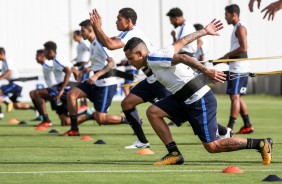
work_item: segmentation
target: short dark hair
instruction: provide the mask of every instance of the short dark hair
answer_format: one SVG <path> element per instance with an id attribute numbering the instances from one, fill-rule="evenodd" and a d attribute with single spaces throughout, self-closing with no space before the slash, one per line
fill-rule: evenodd
<path id="1" fill-rule="evenodd" d="M 91 24 L 90 19 L 87 19 L 83 21 L 78 25 L 80 26 L 87 27 L 91 26 Z"/>
<path id="2" fill-rule="evenodd" d="M 232 4 L 230 5 L 225 7 L 225 11 L 232 14 L 235 13 L 239 16 L 240 14 L 240 9 L 238 5 L 236 4 Z"/>
<path id="3" fill-rule="evenodd" d="M 197 32 L 198 31 L 204 29 L 203 25 L 201 24 L 195 24 L 193 25 Z"/>
<path id="4" fill-rule="evenodd" d="M 132 37 L 126 44 L 124 47 L 123 51 L 126 52 L 127 50 L 131 51 L 140 44 L 141 44 L 141 43 L 146 45 L 142 39 L 136 37 Z"/>
<path id="5" fill-rule="evenodd" d="M 44 54 L 44 50 L 42 49 L 40 49 L 36 51 L 36 53 L 37 55 Z"/>
<path id="6" fill-rule="evenodd" d="M 123 17 L 127 19 L 131 19 L 132 22 L 135 26 L 137 19 L 137 15 L 135 11 L 131 8 L 121 8 L 123 9 L 119 10 L 119 12 L 122 16 Z"/>
<path id="7" fill-rule="evenodd" d="M 48 50 L 54 50 L 56 52 L 57 47 L 56 43 L 52 41 L 49 41 L 44 44 L 44 48 Z"/>
<path id="8" fill-rule="evenodd" d="M 74 34 L 75 35 L 81 36 L 81 31 L 80 30 L 76 30 L 73 32 Z"/>
<path id="9" fill-rule="evenodd" d="M 4 47 L 0 47 L 0 54 L 5 54 L 5 50 Z"/>
<path id="10" fill-rule="evenodd" d="M 166 15 L 172 18 L 177 17 L 182 17 L 183 15 L 183 14 L 182 10 L 176 7 L 177 8 L 172 8 Z"/>

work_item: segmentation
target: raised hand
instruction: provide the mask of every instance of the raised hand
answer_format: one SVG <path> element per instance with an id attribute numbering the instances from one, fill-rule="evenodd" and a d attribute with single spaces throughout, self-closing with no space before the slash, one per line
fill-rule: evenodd
<path id="1" fill-rule="evenodd" d="M 265 10 L 265 14 L 263 18 L 264 20 L 268 15 L 268 20 L 274 20 L 274 17 L 277 11 L 280 11 L 278 10 L 282 9 L 282 1 L 280 0 L 276 1 L 278 2 L 274 2 L 269 5 L 262 10 L 261 12 L 264 12 Z"/>
<path id="2" fill-rule="evenodd" d="M 259 3 L 257 4 L 258 10 L 260 8 L 261 0 L 250 0 L 248 5 L 249 7 L 250 12 L 254 12 L 253 11 L 254 2 L 256 1 Z"/>
<path id="3" fill-rule="evenodd" d="M 217 22 L 215 18 L 212 22 L 207 25 L 204 29 L 208 35 L 219 35 L 218 32 L 219 30 L 223 29 L 223 25 L 221 21 L 219 19 Z"/>
<path id="4" fill-rule="evenodd" d="M 98 9 L 93 9 L 92 12 L 89 13 L 90 17 L 90 19 L 91 23 L 94 28 L 101 27 L 102 25 L 102 19 L 97 10 Z"/>
<path id="5" fill-rule="evenodd" d="M 204 74 L 208 77 L 214 82 L 212 83 L 218 83 L 216 82 L 224 83 L 225 80 L 226 82 L 226 76 L 222 71 L 218 71 L 213 69 L 208 69 L 206 70 L 205 70 Z"/>

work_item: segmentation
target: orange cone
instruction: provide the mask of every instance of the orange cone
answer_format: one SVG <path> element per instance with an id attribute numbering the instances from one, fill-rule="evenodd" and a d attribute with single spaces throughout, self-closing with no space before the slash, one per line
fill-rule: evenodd
<path id="1" fill-rule="evenodd" d="M 39 126 L 34 129 L 36 130 L 43 131 L 48 129 L 42 126 Z"/>
<path id="2" fill-rule="evenodd" d="M 148 148 L 143 148 L 145 149 L 142 149 L 136 153 L 139 154 L 143 154 L 144 155 L 149 154 L 153 154 L 155 153 Z"/>
<path id="3" fill-rule="evenodd" d="M 15 119 L 10 119 L 8 122 L 11 124 L 18 124 L 19 122 L 19 120 Z"/>
<path id="4" fill-rule="evenodd" d="M 233 166 L 230 166 L 222 170 L 223 173 L 243 173 L 245 172 L 237 167 Z"/>
<path id="5" fill-rule="evenodd" d="M 86 140 L 89 141 L 94 139 L 89 136 L 83 136 L 79 139 L 82 140 Z"/>

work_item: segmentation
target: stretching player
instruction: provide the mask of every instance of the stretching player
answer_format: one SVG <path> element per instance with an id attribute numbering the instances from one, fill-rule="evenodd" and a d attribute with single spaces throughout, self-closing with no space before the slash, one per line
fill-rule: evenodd
<path id="1" fill-rule="evenodd" d="M 164 121 L 164 117 L 172 119 L 179 127 L 184 122 L 189 121 L 194 131 L 198 136 L 206 150 L 211 153 L 226 152 L 244 149 L 257 149 L 261 154 L 264 166 L 271 163 L 272 143 L 272 139 L 250 139 L 235 137 L 223 139 L 219 139 L 218 134 L 218 129 L 216 117 L 216 108 L 217 104 L 215 96 L 207 85 L 205 74 L 212 82 L 224 82 L 226 76 L 224 73 L 212 69 L 208 69 L 201 64 L 195 59 L 184 54 L 177 54 L 183 46 L 191 42 L 204 35 L 217 35 L 217 31 L 223 28 L 221 21 L 213 21 L 203 29 L 194 33 L 187 35 L 173 44 L 165 48 L 151 53 L 144 42 L 139 38 L 133 38 L 129 40 L 124 48 L 125 53 L 129 63 L 139 69 L 145 66 L 149 66 L 152 70 L 156 77 L 166 88 L 174 94 L 161 100 L 150 106 L 147 110 L 147 116 L 153 128 L 167 148 L 168 152 L 160 161 L 155 163 L 155 165 L 166 165 L 183 164 L 184 160 L 176 144 L 173 139 L 172 135 L 168 126 Z M 203 73 L 194 78 L 193 71 L 190 67 L 192 67 Z"/>
<path id="2" fill-rule="evenodd" d="M 80 136 L 79 132 L 77 120 L 77 99 L 82 97 L 87 98 L 94 103 L 95 111 L 95 119 L 99 125 L 106 124 L 114 124 L 127 123 L 126 119 L 120 116 L 116 115 L 107 115 L 108 109 L 116 92 L 117 86 L 117 79 L 112 75 L 111 70 L 116 66 L 110 52 L 106 48 L 102 47 L 101 43 L 96 39 L 95 34 L 91 25 L 90 20 L 86 20 L 78 24 L 81 26 L 81 30 L 83 38 L 89 40 L 91 44 L 90 49 L 91 56 L 90 57 L 91 63 L 91 67 L 82 70 L 80 75 L 86 73 L 94 72 L 94 75 L 90 76 L 88 80 L 71 89 L 67 94 L 67 102 L 68 110 L 70 115 L 71 123 L 71 129 L 64 134 L 64 136 Z"/>

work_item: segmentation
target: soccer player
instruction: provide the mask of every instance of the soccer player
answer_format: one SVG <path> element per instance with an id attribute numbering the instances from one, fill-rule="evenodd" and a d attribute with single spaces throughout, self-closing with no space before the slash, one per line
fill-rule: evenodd
<path id="1" fill-rule="evenodd" d="M 177 8 L 173 8 L 166 14 L 170 19 L 170 21 L 172 25 L 176 28 L 180 27 L 180 28 L 179 32 L 174 34 L 172 33 L 173 38 L 173 42 L 177 41 L 178 40 L 184 36 L 191 33 L 195 32 L 195 29 L 192 24 L 191 25 L 188 21 L 187 22 L 183 16 L 183 13 L 181 9 Z M 189 44 L 188 44 L 181 49 L 180 52 L 182 54 L 186 54 L 192 57 L 197 50 L 197 42 L 193 42 Z"/>
<path id="2" fill-rule="evenodd" d="M 43 117 L 43 121 L 39 124 L 36 126 L 41 126 L 48 127 L 52 126 L 51 120 L 49 119 L 46 107 L 46 100 L 50 101 L 51 103 L 55 103 L 60 102 L 60 99 L 64 92 L 70 88 L 69 86 L 68 86 L 71 74 L 70 64 L 68 63 L 64 63 L 58 59 L 57 52 L 57 47 L 56 43 L 52 41 L 47 41 L 49 42 L 44 43 L 44 52 L 46 59 L 51 60 L 52 60 L 53 66 L 53 72 L 55 77 L 56 83 L 54 86 L 46 88 L 36 90 L 34 97 L 36 105 L 40 113 Z"/>
<path id="3" fill-rule="evenodd" d="M 198 136 L 206 150 L 211 153 L 234 151 L 244 149 L 257 149 L 261 154 L 264 166 L 271 163 L 272 143 L 272 139 L 250 139 L 235 137 L 223 139 L 219 139 L 217 132 L 218 129 L 216 117 L 216 98 L 210 89 L 206 84 L 206 80 L 205 74 L 212 82 L 224 82 L 226 76 L 224 73 L 212 69 L 208 69 L 201 64 L 195 59 L 184 54 L 178 54 L 182 47 L 202 36 L 207 35 L 216 35 L 219 30 L 223 28 L 220 21 L 214 20 L 209 24 L 204 29 L 185 36 L 172 45 L 154 52 L 150 52 L 144 42 L 139 38 L 133 38 L 128 41 L 124 48 L 125 54 L 129 62 L 138 69 L 142 67 L 149 66 L 152 70 L 156 77 L 173 95 L 167 97 L 150 106 L 147 110 L 147 116 L 153 128 L 167 148 L 168 152 L 161 160 L 155 163 L 155 165 L 165 165 L 184 164 L 184 159 L 176 144 L 173 139 L 172 135 L 168 126 L 164 121 L 165 117 L 171 119 L 179 126 L 186 121 L 189 121 L 194 131 Z M 194 78 L 193 72 L 190 66 L 203 73 Z"/>
<path id="4" fill-rule="evenodd" d="M 130 125 L 139 140 L 130 145 L 125 147 L 126 149 L 143 148 L 150 147 L 150 144 L 145 135 L 142 128 L 141 124 L 141 120 L 136 109 L 136 106 L 143 103 L 148 102 L 154 103 L 155 101 L 163 98 L 171 94 L 166 90 L 164 86 L 159 83 L 156 79 L 154 75 L 148 67 L 145 67 L 141 69 L 147 77 L 146 79 L 138 83 L 130 92 L 121 103 L 122 109 Z M 104 32 L 101 27 L 101 18 L 96 9 L 92 11 L 92 13 L 90 16 L 93 27 L 98 40 L 102 43 L 101 44 L 111 50 L 119 49 L 124 47 L 128 40 L 134 37 L 138 37 L 142 39 L 147 45 L 149 50 L 153 51 L 154 49 L 149 40 L 141 30 L 136 26 L 137 16 L 136 12 L 131 8 L 122 8 L 119 12 L 117 18 L 116 25 L 118 30 L 123 32 L 116 37 L 109 38 Z"/>
<path id="5" fill-rule="evenodd" d="M 20 103 L 17 98 L 21 96 L 22 87 L 17 84 L 16 79 L 20 78 L 19 77 L 19 74 L 17 70 L 14 65 L 10 62 L 7 61 L 6 56 L 6 52 L 4 48 L 2 47 L 0 47 L 0 60 L 2 64 L 2 73 L 0 76 L 0 80 L 4 80 L 5 79 L 9 81 L 9 84 L 5 85 L 2 85 L 0 88 L 0 96 L 8 96 L 9 98 L 13 103 L 12 103 L 14 108 L 17 109 L 27 110 L 31 109 L 34 110 L 34 107 L 28 104 Z M 1 103 L 3 98 L 4 97 L 1 97 Z M 11 109 L 11 106 L 9 111 L 8 109 L 8 113 Z"/>
<path id="6" fill-rule="evenodd" d="M 233 129 L 236 120 L 240 112 L 242 118 L 244 122 L 244 126 L 240 128 L 240 130 L 236 133 L 242 134 L 246 134 L 253 133 L 254 129 L 249 119 L 248 110 L 247 106 L 242 96 L 246 94 L 247 90 L 248 76 L 243 74 L 250 72 L 250 66 L 249 61 L 245 60 L 243 61 L 229 62 L 229 72 L 230 76 L 228 80 L 227 89 L 227 94 L 229 94 L 231 102 L 231 107 L 229 121 L 227 127 Z M 234 4 L 225 7 L 225 18 L 228 24 L 232 24 L 234 27 L 231 37 L 231 46 L 230 51 L 221 58 L 225 59 L 248 58 L 247 50 L 248 52 L 248 38 L 250 33 L 244 23 L 240 21 L 239 14 L 240 16 L 240 9 L 238 5 Z"/>
<path id="7" fill-rule="evenodd" d="M 88 78 L 88 80 L 71 89 L 67 94 L 67 102 L 68 110 L 70 115 L 71 123 L 71 129 L 64 134 L 64 136 L 80 136 L 79 132 L 77 120 L 77 99 L 83 97 L 87 98 L 94 103 L 95 111 L 95 119 L 99 125 L 106 124 L 114 124 L 127 123 L 126 119 L 120 116 L 116 115 L 108 115 L 107 112 L 109 107 L 116 92 L 117 86 L 117 81 L 116 77 L 112 75 L 111 71 L 115 66 L 113 58 L 111 54 L 107 49 L 102 46 L 100 42 L 96 39 L 95 34 L 91 25 L 90 20 L 85 20 L 79 24 L 81 27 L 81 31 L 83 38 L 89 40 L 91 44 L 90 49 L 91 56 L 90 57 L 91 63 L 91 67 L 85 69 L 80 72 L 86 73 L 93 72 L 94 74 Z"/>

